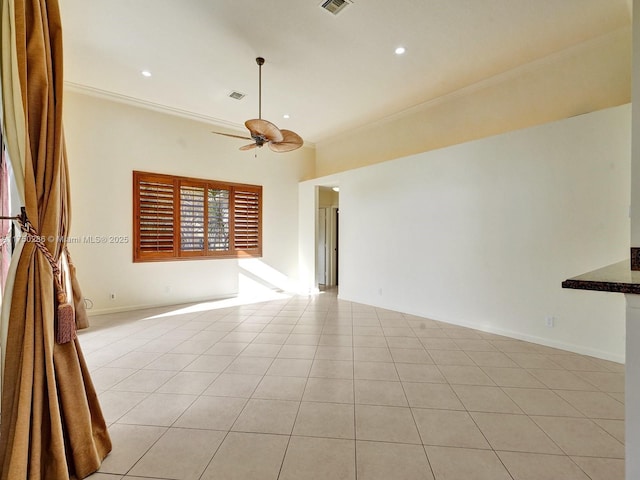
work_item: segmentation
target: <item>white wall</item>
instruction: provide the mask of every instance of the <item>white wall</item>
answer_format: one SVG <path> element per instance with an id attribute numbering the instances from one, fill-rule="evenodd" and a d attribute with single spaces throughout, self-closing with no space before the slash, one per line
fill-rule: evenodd
<path id="1" fill-rule="evenodd" d="M 237 151 L 242 141 L 211 134 L 212 125 L 76 93 L 66 92 L 64 117 L 71 179 L 72 205 L 72 236 L 127 235 L 130 243 L 101 245 L 80 243 L 71 246 L 71 253 L 77 266 L 83 293 L 94 302 L 94 313 L 231 296 L 238 293 L 240 279 L 246 268 L 260 267 L 260 272 L 247 275 L 250 284 L 262 276 L 267 280 L 257 282 L 267 287 L 283 287 L 298 276 L 298 258 L 290 253 L 298 249 L 298 181 L 312 175 L 314 150 L 306 148 L 285 154 L 275 154 L 265 147 L 256 153 Z M 140 263 L 132 263 L 132 170 L 138 170 L 243 183 L 263 185 L 263 257 L 255 263 L 228 259 Z M 108 299 L 111 292 L 116 293 L 116 300 Z"/>
<path id="2" fill-rule="evenodd" d="M 628 258 L 629 239 L 630 105 L 610 109 L 333 175 L 331 181 L 340 185 L 340 298 L 379 306 L 534 341 L 615 360 L 624 360 L 624 299 L 619 295 L 561 289 L 563 279 Z M 303 183 L 300 192 L 326 182 L 326 178 Z M 555 328 L 545 327 L 546 316 L 555 316 Z"/>

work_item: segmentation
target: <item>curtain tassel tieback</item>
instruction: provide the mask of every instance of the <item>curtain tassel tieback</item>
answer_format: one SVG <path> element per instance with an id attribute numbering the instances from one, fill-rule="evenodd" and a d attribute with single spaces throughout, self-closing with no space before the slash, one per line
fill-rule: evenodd
<path id="1" fill-rule="evenodd" d="M 67 295 L 62 284 L 62 274 L 54 257 L 46 247 L 43 239 L 38 233 L 28 219 L 23 206 L 21 215 L 14 217 L 19 223 L 22 231 L 26 234 L 26 241 L 34 243 L 47 260 L 52 268 L 54 281 L 56 290 L 57 310 L 55 329 L 55 339 L 58 344 L 64 344 L 70 342 L 76 338 L 76 327 L 74 307 L 67 300 Z"/>

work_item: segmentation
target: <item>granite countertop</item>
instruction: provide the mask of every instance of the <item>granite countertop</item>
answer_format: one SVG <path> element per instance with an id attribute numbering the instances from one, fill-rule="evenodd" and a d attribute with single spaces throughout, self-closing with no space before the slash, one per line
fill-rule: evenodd
<path id="1" fill-rule="evenodd" d="M 599 291 L 606 292 L 613 292 L 629 294 L 640 294 L 640 271 L 631 271 L 629 259 L 565 280 L 562 284 L 563 288 Z"/>

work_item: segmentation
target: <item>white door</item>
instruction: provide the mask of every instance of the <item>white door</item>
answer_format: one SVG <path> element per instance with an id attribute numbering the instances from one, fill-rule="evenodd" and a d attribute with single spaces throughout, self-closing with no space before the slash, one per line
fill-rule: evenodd
<path id="1" fill-rule="evenodd" d="M 320 285 L 325 285 L 327 281 L 327 277 L 326 273 L 327 267 L 327 208 L 320 208 L 318 210 L 316 232 L 316 282 Z"/>

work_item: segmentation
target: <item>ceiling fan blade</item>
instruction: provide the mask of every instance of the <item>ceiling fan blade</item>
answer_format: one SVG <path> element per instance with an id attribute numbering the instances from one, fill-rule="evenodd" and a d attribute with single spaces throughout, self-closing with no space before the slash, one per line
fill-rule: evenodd
<path id="1" fill-rule="evenodd" d="M 299 135 L 292 131 L 283 129 L 281 132 L 283 135 L 283 141 L 279 142 L 270 142 L 269 145 L 270 149 L 276 152 L 288 152 L 299 148 L 304 144 L 303 139 Z"/>
<path id="2" fill-rule="evenodd" d="M 213 133 L 219 135 L 235 138 L 247 140 L 251 140 L 251 138 L 249 137 L 231 134 L 213 131 L 210 133 Z"/>
<path id="3" fill-rule="evenodd" d="M 272 142 L 280 142 L 284 139 L 283 135 L 276 125 L 266 120 L 259 119 L 246 120 L 245 125 L 250 131 L 253 137 L 257 136 L 262 137 L 266 140 Z"/>
<path id="4" fill-rule="evenodd" d="M 250 143 L 252 144 L 245 145 L 239 148 L 239 150 L 246 151 L 244 150 L 249 150 L 255 148 L 256 148 L 259 146 L 255 143 Z"/>

